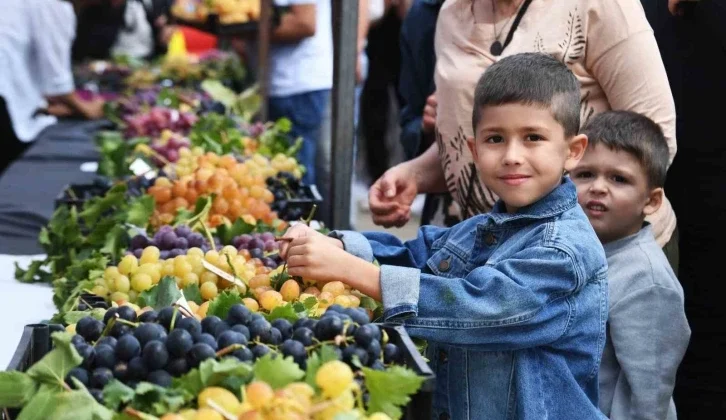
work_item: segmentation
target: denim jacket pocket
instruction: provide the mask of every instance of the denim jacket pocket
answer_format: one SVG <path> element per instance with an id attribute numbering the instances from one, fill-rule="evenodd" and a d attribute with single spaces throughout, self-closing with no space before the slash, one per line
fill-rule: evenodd
<path id="1" fill-rule="evenodd" d="M 435 252 L 427 261 L 426 264 L 428 268 L 433 274 L 437 276 L 449 278 L 464 277 L 466 274 L 468 265 L 466 259 L 461 257 L 460 252 L 453 252 L 449 247 L 445 247 Z"/>

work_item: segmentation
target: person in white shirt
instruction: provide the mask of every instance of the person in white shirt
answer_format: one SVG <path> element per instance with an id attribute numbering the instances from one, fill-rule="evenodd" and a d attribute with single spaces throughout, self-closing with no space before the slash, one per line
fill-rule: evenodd
<path id="1" fill-rule="evenodd" d="M 3 150 L 11 150 L 0 159 L 0 172 L 24 150 L 26 144 L 34 140 L 42 131 L 56 122 L 54 115 L 70 115 L 77 114 L 89 118 L 99 118 L 103 116 L 103 100 L 83 101 L 74 92 L 75 88 L 71 66 L 71 47 L 75 34 L 75 14 L 71 2 L 56 0 L 3 0 L 3 11 L 0 15 L 0 97 L 5 109 L 0 111 L 6 118 L 6 126 L 0 129 L 3 133 Z"/>

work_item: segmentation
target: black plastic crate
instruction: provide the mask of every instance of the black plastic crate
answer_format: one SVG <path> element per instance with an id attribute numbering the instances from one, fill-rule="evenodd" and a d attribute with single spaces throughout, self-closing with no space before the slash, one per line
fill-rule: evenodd
<path id="1" fill-rule="evenodd" d="M 315 185 L 305 185 L 300 188 L 305 189 L 305 197 L 299 197 L 286 200 L 286 204 L 278 213 L 281 219 L 288 221 L 295 221 L 308 216 L 315 205 L 320 208 L 323 199 L 319 191 Z"/>
<path id="2" fill-rule="evenodd" d="M 411 401 L 405 409 L 402 419 L 407 420 L 431 419 L 431 409 L 433 392 L 435 384 L 435 375 L 428 365 L 403 327 L 385 324 L 378 324 L 387 334 L 390 342 L 399 347 L 403 352 L 404 365 L 425 379 L 417 393 L 412 397 Z M 56 331 L 64 331 L 63 326 L 56 324 L 30 324 L 25 326 L 22 336 L 12 359 L 6 370 L 25 371 L 49 352 L 52 347 L 51 334 Z M 19 410 L 8 409 L 11 420 L 17 417 Z M 8 420 L 4 413 L 0 410 L 0 420 Z"/>
<path id="3" fill-rule="evenodd" d="M 380 324 L 387 334 L 390 342 L 399 347 L 404 353 L 404 365 L 415 372 L 418 375 L 425 378 L 418 392 L 412 396 L 411 400 L 405 409 L 402 418 L 404 420 L 411 420 L 430 419 L 432 403 L 433 393 L 435 386 L 435 375 L 417 349 L 404 327 L 395 325 Z"/>
<path id="4" fill-rule="evenodd" d="M 54 202 L 55 206 L 54 208 L 57 209 L 62 206 L 76 206 L 79 210 L 87 200 L 91 198 L 105 195 L 108 191 L 109 187 L 99 182 L 87 184 L 67 184 L 62 190 L 56 198 Z"/>

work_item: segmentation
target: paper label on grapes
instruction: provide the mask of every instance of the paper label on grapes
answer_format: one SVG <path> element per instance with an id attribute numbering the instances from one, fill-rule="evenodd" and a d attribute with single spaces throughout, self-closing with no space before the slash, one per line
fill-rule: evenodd
<path id="1" fill-rule="evenodd" d="M 141 159 L 136 159 L 130 166 L 130 168 L 135 175 L 138 176 L 143 174 L 148 179 L 152 179 L 156 177 L 156 175 L 150 166 L 146 162 Z"/>
<path id="2" fill-rule="evenodd" d="M 193 314 L 194 313 L 188 304 L 188 303 L 184 295 L 184 294 L 183 290 L 180 290 L 181 294 L 181 296 L 176 302 L 176 304 L 182 307 L 188 311 L 188 312 Z"/>
<path id="3" fill-rule="evenodd" d="M 202 264 L 204 268 L 222 278 L 239 286 L 244 286 L 246 287 L 245 283 L 241 280 L 230 274 L 222 270 L 203 259 Z"/>

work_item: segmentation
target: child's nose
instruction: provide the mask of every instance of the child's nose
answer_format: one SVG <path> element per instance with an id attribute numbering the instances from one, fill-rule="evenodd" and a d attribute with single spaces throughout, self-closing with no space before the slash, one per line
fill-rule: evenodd
<path id="1" fill-rule="evenodd" d="M 502 160 L 504 165 L 517 165 L 522 163 L 522 152 L 521 147 L 518 142 L 513 141 L 508 143 Z"/>

